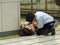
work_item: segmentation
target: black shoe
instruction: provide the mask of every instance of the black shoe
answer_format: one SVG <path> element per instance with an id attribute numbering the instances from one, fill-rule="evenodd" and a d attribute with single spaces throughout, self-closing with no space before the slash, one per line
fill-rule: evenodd
<path id="1" fill-rule="evenodd" d="M 50 34 L 53 35 L 55 35 L 55 33 Z"/>
<path id="2" fill-rule="evenodd" d="M 50 34 L 45 34 L 43 35 L 48 36 Z"/>
<path id="3" fill-rule="evenodd" d="M 55 35 L 55 28 L 52 28 L 51 33 L 51 35 Z"/>

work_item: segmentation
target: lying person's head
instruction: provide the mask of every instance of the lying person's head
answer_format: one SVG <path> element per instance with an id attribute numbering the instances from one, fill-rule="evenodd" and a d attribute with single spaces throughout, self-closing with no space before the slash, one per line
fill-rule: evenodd
<path id="1" fill-rule="evenodd" d="M 30 27 L 26 26 L 28 27 L 25 27 L 21 28 L 20 33 L 21 36 L 29 36 L 34 34 L 36 33 L 32 31 Z"/>

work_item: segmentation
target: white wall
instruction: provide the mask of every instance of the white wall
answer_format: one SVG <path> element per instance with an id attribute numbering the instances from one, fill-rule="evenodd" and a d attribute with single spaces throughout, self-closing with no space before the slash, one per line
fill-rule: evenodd
<path id="1" fill-rule="evenodd" d="M 0 18 L 2 17 L 2 24 L 3 24 L 2 27 L 0 26 L 0 29 L 2 28 L 4 28 L 2 29 L 4 33 L 5 31 L 12 31 L 12 30 L 16 30 L 19 29 L 19 22 L 20 22 L 20 1 L 19 0 L 2 0 L 2 16 L 1 16 L 1 14 L 0 14 Z M 1 13 L 1 6 L 0 6 L 0 13 Z M 1 22 L 0 22 L 0 25 L 1 25 Z M 1 21 L 1 18 L 0 21 Z M 0 32 L 1 32 L 1 29 Z M 0 0 L 1 1 L 1 0 Z M 1 4 L 0 5 L 1 5 Z"/>
<path id="2" fill-rule="evenodd" d="M 0 1 L 0 32 L 2 32 L 2 27 L 1 16 L 1 0 Z"/>

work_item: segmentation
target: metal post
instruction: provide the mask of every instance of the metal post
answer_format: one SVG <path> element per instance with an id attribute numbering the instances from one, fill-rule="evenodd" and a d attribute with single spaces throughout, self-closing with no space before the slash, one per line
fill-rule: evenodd
<path id="1" fill-rule="evenodd" d="M 46 14 L 47 12 L 47 0 L 45 0 L 45 4 Z"/>
<path id="2" fill-rule="evenodd" d="M 31 12 L 33 12 L 33 0 L 31 0 Z"/>
<path id="3" fill-rule="evenodd" d="M 37 3 L 36 9 L 39 10 L 40 2 L 40 0 L 36 0 L 36 5 Z"/>

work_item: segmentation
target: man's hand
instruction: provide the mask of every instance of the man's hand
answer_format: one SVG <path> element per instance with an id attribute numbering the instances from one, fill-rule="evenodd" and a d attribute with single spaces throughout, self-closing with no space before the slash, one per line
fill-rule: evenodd
<path id="1" fill-rule="evenodd" d="M 33 26 L 37 26 L 37 22 L 35 21 L 36 22 L 32 22 Z"/>

